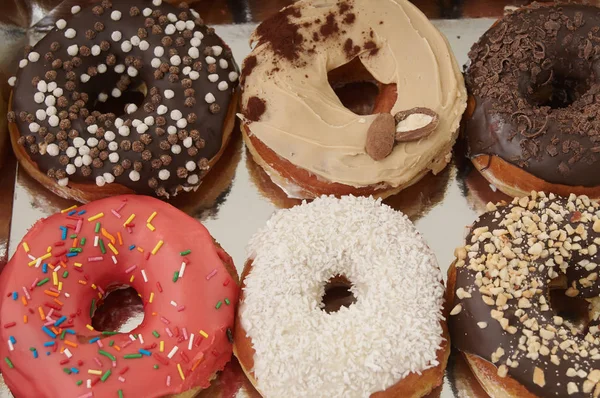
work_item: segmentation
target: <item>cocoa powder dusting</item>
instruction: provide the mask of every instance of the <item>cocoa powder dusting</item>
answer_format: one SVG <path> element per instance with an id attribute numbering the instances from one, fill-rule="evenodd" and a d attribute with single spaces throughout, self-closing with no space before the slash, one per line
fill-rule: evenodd
<path id="1" fill-rule="evenodd" d="M 266 104 L 264 100 L 258 97 L 254 96 L 248 99 L 248 103 L 244 112 L 244 116 L 249 120 L 254 121 L 259 121 L 261 116 L 263 115 L 266 109 Z"/>
<path id="2" fill-rule="evenodd" d="M 301 18 L 301 13 L 299 9 L 293 6 L 285 9 L 266 20 L 258 26 L 257 33 L 260 38 L 258 44 L 270 43 L 275 53 L 290 61 L 297 59 L 302 48 L 302 44 L 304 40 L 303 36 L 299 33 L 300 25 L 290 21 L 290 17 Z"/>
<path id="3" fill-rule="evenodd" d="M 320 32 L 323 37 L 327 37 L 331 36 L 335 34 L 339 31 L 339 28 L 335 20 L 335 16 L 333 13 L 329 13 L 326 18 L 326 22 L 320 27 Z"/>

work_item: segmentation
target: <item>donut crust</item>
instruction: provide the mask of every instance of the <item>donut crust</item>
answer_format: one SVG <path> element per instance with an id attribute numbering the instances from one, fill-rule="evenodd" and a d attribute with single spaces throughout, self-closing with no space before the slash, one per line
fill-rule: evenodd
<path id="1" fill-rule="evenodd" d="M 436 367 L 425 370 L 419 375 L 415 373 L 411 373 L 401 380 L 384 391 L 380 391 L 371 395 L 371 398 L 389 398 L 393 397 L 416 398 L 425 396 L 437 387 L 442 384 L 445 370 L 450 353 L 450 338 L 446 322 L 445 320 L 440 322 L 443 332 L 443 339 L 440 347 L 437 352 L 437 359 L 439 363 Z M 241 366 L 245 374 L 259 393 L 264 396 L 259 390 L 253 369 L 254 365 L 254 351 L 251 338 L 247 334 L 240 321 L 240 313 L 238 304 L 234 326 L 234 354 L 238 359 Z M 241 277 L 240 304 L 244 298 L 245 279 L 252 269 L 252 259 L 248 259 L 243 270 Z M 445 319 L 447 311 L 444 310 Z"/>

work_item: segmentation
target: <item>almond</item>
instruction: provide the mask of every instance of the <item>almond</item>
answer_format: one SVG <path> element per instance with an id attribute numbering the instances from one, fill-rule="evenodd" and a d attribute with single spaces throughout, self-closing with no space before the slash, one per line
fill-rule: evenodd
<path id="1" fill-rule="evenodd" d="M 377 161 L 384 159 L 392 152 L 394 146 L 395 126 L 394 117 L 388 113 L 382 113 L 377 115 L 377 116 L 370 126 L 367 132 L 367 139 L 365 149 L 368 155 L 373 159 Z"/>

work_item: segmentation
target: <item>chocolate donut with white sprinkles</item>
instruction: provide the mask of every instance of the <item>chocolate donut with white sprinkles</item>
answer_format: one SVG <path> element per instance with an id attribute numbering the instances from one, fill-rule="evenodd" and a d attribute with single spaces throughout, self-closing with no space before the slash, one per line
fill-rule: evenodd
<path id="1" fill-rule="evenodd" d="M 238 99 L 238 68 L 227 45 L 203 22 L 198 13 L 184 4 L 177 7 L 158 0 L 149 1 L 137 0 L 120 3 L 105 0 L 84 9 L 74 5 L 70 20 L 59 19 L 53 30 L 33 48 L 27 48 L 17 74 L 8 81 L 13 87 L 9 125 L 13 147 L 22 167 L 37 180 L 60 196 L 86 202 L 108 196 L 127 193 L 149 194 L 167 199 L 181 192 L 194 190 L 221 155 L 231 136 Z"/>

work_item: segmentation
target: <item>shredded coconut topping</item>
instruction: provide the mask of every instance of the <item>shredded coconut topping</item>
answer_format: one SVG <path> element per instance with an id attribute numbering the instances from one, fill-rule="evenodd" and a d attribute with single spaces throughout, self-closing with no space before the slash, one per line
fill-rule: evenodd
<path id="1" fill-rule="evenodd" d="M 444 287 L 435 256 L 407 217 L 374 199 L 350 196 L 342 198 L 323 197 L 290 209 L 277 212 L 249 243 L 248 256 L 253 260 L 251 273 L 245 279 L 244 299 L 240 306 L 241 323 L 252 341 L 255 351 L 253 368 L 259 390 L 267 397 L 368 397 L 373 393 L 387 389 L 411 373 L 417 373 L 438 365 L 436 354 L 443 340 L 441 325 Z M 352 284 L 351 291 L 357 299 L 355 303 L 334 313 L 324 312 L 322 301 L 326 282 L 335 275 L 344 275 Z"/>

